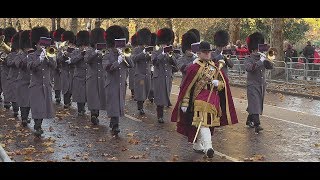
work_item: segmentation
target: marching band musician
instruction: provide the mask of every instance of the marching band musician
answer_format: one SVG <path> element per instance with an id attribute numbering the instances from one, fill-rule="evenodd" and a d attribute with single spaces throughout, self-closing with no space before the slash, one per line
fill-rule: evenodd
<path id="1" fill-rule="evenodd" d="M 123 30 L 123 28 L 117 25 L 114 25 L 109 27 L 106 31 L 106 39 L 108 50 L 106 54 L 103 58 L 102 65 L 103 63 L 103 68 L 106 74 L 105 82 L 105 86 L 106 102 L 107 102 L 106 107 L 107 114 L 110 119 L 110 123 L 109 127 L 112 128 L 112 135 L 116 135 L 120 132 L 119 125 L 119 118 L 124 116 L 125 98 L 126 80 L 128 68 L 132 67 L 132 63 L 131 59 L 124 56 L 123 50 L 119 48 L 115 48 L 115 39 L 125 38 L 125 33 Z"/>
<path id="2" fill-rule="evenodd" d="M 72 100 L 73 102 L 77 102 L 78 115 L 80 116 L 84 116 L 85 114 L 86 92 L 86 64 L 84 60 L 84 56 L 89 45 L 89 32 L 87 31 L 79 31 L 76 36 L 76 45 L 79 47 L 74 50 L 70 56 L 71 57 L 70 62 L 71 64 L 75 65 L 75 67 L 72 84 Z"/>
<path id="3" fill-rule="evenodd" d="M 227 46 L 230 38 L 228 32 L 224 30 L 218 30 L 214 35 L 214 45 L 216 46 L 216 50 L 212 53 L 211 58 L 212 56 L 213 61 L 217 63 L 218 61 L 222 59 L 225 61 L 225 65 L 222 69 L 222 70 L 228 78 L 228 67 L 231 68 L 235 65 L 231 59 L 231 58 L 227 58 L 222 54 L 223 52 L 223 48 Z M 231 57 L 231 55 L 229 56 Z"/>
<path id="4" fill-rule="evenodd" d="M 8 54 L 7 50 L 6 50 L 2 47 L 0 47 L 1 48 L 0 53 L 1 58 L 0 62 L 1 68 L 1 82 L 4 99 L 4 108 L 8 110 L 10 109 L 11 105 L 10 101 L 7 99 L 10 92 L 8 91 L 10 91 L 7 79 L 9 71 L 9 68 L 7 64 L 8 57 L 7 59 Z M 17 34 L 17 31 L 12 27 L 8 27 L 3 30 L 3 34 L 5 37 L 4 41 L 3 42 L 10 47 L 11 45 L 11 39 L 16 32 Z"/>
<path id="5" fill-rule="evenodd" d="M 130 59 L 132 58 L 131 55 L 132 47 L 129 42 L 129 30 L 126 28 L 128 27 L 122 26 L 121 27 L 124 33 L 126 41 L 126 48 L 129 49 L 130 49 L 130 55 L 129 53 L 127 58 L 126 56 L 126 59 Z M 129 68 L 127 68 L 126 78 L 127 80 L 129 73 L 128 74 L 129 70 L 130 69 L 132 69 L 133 66 L 129 66 L 131 67 Z M 125 95 L 127 90 L 128 85 L 127 81 L 125 81 Z"/>
<path id="6" fill-rule="evenodd" d="M 72 87 L 72 83 L 74 71 L 74 65 L 70 64 L 71 62 L 71 56 L 72 50 L 69 49 L 74 49 L 75 39 L 74 33 L 71 31 L 64 31 L 61 36 L 61 41 L 63 42 L 67 41 L 68 42 L 66 46 L 62 48 L 62 50 L 58 52 L 57 57 L 57 62 L 61 64 L 61 72 L 60 76 L 61 84 L 61 88 L 63 96 L 64 102 L 64 108 L 69 108 L 71 105 Z"/>
<path id="7" fill-rule="evenodd" d="M 50 79 L 50 73 L 51 69 L 55 69 L 57 65 L 56 61 L 56 57 L 48 57 L 45 50 L 41 47 L 39 43 L 40 41 L 40 37 L 49 37 L 49 32 L 46 27 L 36 27 L 31 30 L 30 37 L 31 42 L 33 48 L 37 50 L 27 56 L 27 67 L 30 72 L 31 70 L 31 78 L 29 88 L 30 105 L 32 114 L 32 118 L 34 119 L 34 131 L 35 129 L 34 135 L 39 138 L 43 132 L 42 127 L 42 122 L 44 118 L 54 118 L 55 116 L 52 99 L 52 85 Z"/>
<path id="8" fill-rule="evenodd" d="M 61 100 L 61 77 L 60 79 L 61 73 L 61 66 L 62 66 L 61 62 L 57 61 L 57 68 L 54 69 L 53 74 L 54 83 L 55 99 L 57 104 L 60 104 Z M 61 28 L 59 28 L 53 32 L 53 37 L 54 43 L 56 46 L 58 50 L 58 54 L 61 49 L 59 47 L 59 46 L 61 43 L 61 36 L 65 29 Z"/>
<path id="9" fill-rule="evenodd" d="M 190 32 L 194 33 L 195 34 L 197 39 L 196 38 L 197 41 L 195 42 L 200 42 L 200 34 L 199 30 L 193 28 L 193 29 L 188 30 L 187 33 Z"/>
<path id="10" fill-rule="evenodd" d="M 151 33 L 149 29 L 147 28 L 142 28 L 144 29 L 140 29 L 137 33 L 137 39 L 138 47 L 135 48 L 132 54 L 132 61 L 133 61 L 135 65 L 134 90 L 134 98 L 137 102 L 138 112 L 139 110 L 140 115 L 144 115 L 145 114 L 143 105 L 145 100 L 147 99 L 150 91 L 151 79 L 151 72 L 150 67 L 151 57 L 149 53 L 145 51 L 145 47 L 151 44 Z"/>
<path id="11" fill-rule="evenodd" d="M 87 64 L 86 83 L 86 93 L 88 109 L 90 110 L 91 114 L 91 122 L 96 126 L 99 122 L 99 110 L 103 110 L 106 109 L 105 91 L 103 70 L 102 63 L 103 51 L 96 49 L 98 43 L 106 43 L 105 38 L 105 33 L 104 29 L 100 28 L 96 28 L 90 31 L 90 43 L 91 47 L 88 48 L 85 54 L 84 59 Z"/>
<path id="12" fill-rule="evenodd" d="M 247 93 L 248 103 L 247 112 L 249 113 L 247 118 L 246 125 L 252 128 L 255 128 L 255 133 L 259 133 L 263 129 L 260 125 L 260 119 L 259 115 L 262 114 L 263 110 L 264 97 L 266 89 L 266 82 L 265 69 L 273 69 L 273 63 L 266 59 L 266 57 L 262 56 L 258 53 L 258 44 L 264 44 L 264 36 L 260 32 L 256 32 L 247 37 L 246 41 L 247 41 L 248 48 L 251 54 L 245 58 L 245 63 L 244 63 L 247 73 Z"/>
<path id="13" fill-rule="evenodd" d="M 133 67 L 129 68 L 128 78 L 129 80 L 129 88 L 131 92 L 131 97 L 134 98 L 134 86 L 135 70 L 135 66 L 133 63 Z M 131 40 L 132 52 L 131 57 L 132 57 L 134 52 L 137 52 L 134 50 L 137 46 L 137 38 L 135 33 L 132 37 L 131 35 Z"/>
<path id="14" fill-rule="evenodd" d="M 2 97 L 1 97 L 1 94 L 2 94 L 2 85 L 1 85 L 1 69 L 2 69 L 2 65 L 1 65 L 1 59 L 0 59 L 0 102 L 2 102 Z M 0 37 L 2 35 L 3 29 L 2 28 L 0 28 Z M 0 49 L 0 54 L 1 54 L 1 49 Z M 1 48 L 1 47 L 0 47 Z"/>
<path id="15" fill-rule="evenodd" d="M 31 78 L 30 73 L 27 69 L 27 55 L 32 52 L 33 48 L 32 50 L 30 39 L 30 30 L 26 30 L 21 32 L 20 37 L 20 49 L 22 49 L 22 51 L 15 59 L 15 64 L 16 66 L 19 70 L 19 74 L 17 78 L 17 85 L 16 87 L 17 95 L 16 99 L 19 107 L 20 107 L 21 118 L 23 127 L 26 127 L 29 122 L 30 124 L 30 120 L 28 118 L 30 110 L 29 90 L 30 80 Z"/>
<path id="16" fill-rule="evenodd" d="M 177 61 L 177 66 L 180 71 L 181 71 L 182 75 L 182 76 L 180 87 L 183 82 L 184 81 L 187 69 L 193 62 L 196 58 L 196 56 L 191 50 L 191 44 L 196 43 L 197 41 L 197 37 L 193 32 L 189 31 L 182 35 L 182 40 L 181 45 L 182 43 L 182 49 L 183 55 Z"/>
<path id="17" fill-rule="evenodd" d="M 19 32 L 18 32 L 14 34 L 14 35 L 11 39 L 11 52 L 8 54 L 7 59 L 7 65 L 9 68 L 9 70 L 7 78 L 7 85 L 9 90 L 7 94 L 7 101 L 11 102 L 14 114 L 13 113 L 14 117 L 17 117 L 18 115 L 19 107 L 16 101 L 16 86 L 17 78 L 19 71 L 17 67 L 15 65 L 15 58 L 20 54 L 19 39 Z"/>
<path id="18" fill-rule="evenodd" d="M 152 64 L 150 64 L 151 76 L 151 80 L 150 89 L 148 97 L 149 100 L 152 104 L 154 101 L 154 84 L 153 77 L 154 69 L 154 65 Z M 151 46 L 155 47 L 156 45 L 156 40 L 157 36 L 156 33 L 151 33 L 151 42 L 150 46 Z"/>
<path id="19" fill-rule="evenodd" d="M 157 31 L 157 42 L 160 46 L 159 50 L 153 52 L 152 56 L 152 60 L 154 67 L 154 72 L 153 76 L 154 84 L 154 101 L 157 106 L 156 111 L 157 109 L 157 118 L 159 123 L 164 123 L 163 114 L 164 106 L 171 106 L 170 98 L 170 94 L 172 86 L 172 81 L 173 71 L 176 67 L 176 61 L 175 57 L 171 54 L 172 52 L 164 52 L 164 47 L 171 45 L 173 36 L 173 31 L 168 28 L 164 28 Z"/>
<path id="20" fill-rule="evenodd" d="M 219 69 L 211 59 L 211 50 L 209 42 L 200 42 L 199 50 L 200 48 L 199 59 L 194 64 L 190 65 L 186 73 L 186 77 L 181 86 L 177 102 L 172 113 L 171 120 L 173 122 L 177 122 L 177 132 L 188 137 L 188 142 L 194 142 L 193 149 L 197 152 L 205 153 L 207 157 L 212 158 L 214 153 L 212 146 L 212 141 L 211 139 L 213 132 L 215 126 L 221 126 L 234 124 L 238 122 L 236 113 L 233 102 L 228 80 L 222 71 L 217 70 Z M 229 105 L 227 111 L 220 110 L 219 96 L 217 95 L 217 91 L 225 91 L 227 103 Z"/>

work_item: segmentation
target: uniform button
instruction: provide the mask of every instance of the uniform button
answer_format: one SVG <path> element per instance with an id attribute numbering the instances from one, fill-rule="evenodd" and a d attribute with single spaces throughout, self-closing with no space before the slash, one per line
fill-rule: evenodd
<path id="1" fill-rule="evenodd" d="M 167 71 L 166 69 L 165 71 Z"/>
<path id="2" fill-rule="evenodd" d="M 166 75 L 166 77 L 167 77 L 167 76 Z"/>
<path id="3" fill-rule="evenodd" d="M 100 78 L 99 76 L 98 78 Z"/>
<path id="4" fill-rule="evenodd" d="M 45 78 L 43 75 L 43 80 Z"/>
<path id="5" fill-rule="evenodd" d="M 98 71 L 100 71 L 99 69 Z"/>
<path id="6" fill-rule="evenodd" d="M 98 64 L 100 64 L 99 62 Z"/>
<path id="7" fill-rule="evenodd" d="M 44 70 L 43 68 L 42 70 Z"/>
<path id="8" fill-rule="evenodd" d="M 121 75 L 120 76 L 121 78 Z"/>

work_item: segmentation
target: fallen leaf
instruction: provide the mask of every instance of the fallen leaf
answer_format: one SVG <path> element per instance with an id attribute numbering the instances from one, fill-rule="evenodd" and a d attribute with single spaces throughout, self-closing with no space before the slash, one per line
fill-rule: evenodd
<path id="1" fill-rule="evenodd" d="M 112 155 L 105 153 L 103 153 L 102 156 L 105 157 L 110 157 Z"/>
<path id="2" fill-rule="evenodd" d="M 178 155 L 174 155 L 172 159 L 172 161 L 178 161 L 179 157 Z"/>
<path id="3" fill-rule="evenodd" d="M 135 135 L 132 133 L 128 133 L 127 136 L 132 137 Z"/>
<path id="4" fill-rule="evenodd" d="M 129 149 L 127 148 L 122 148 L 122 151 L 127 151 Z"/>
<path id="5" fill-rule="evenodd" d="M 4 149 L 6 146 L 5 144 L 4 144 L 0 144 Z"/>
<path id="6" fill-rule="evenodd" d="M 131 144 L 137 145 L 139 142 L 140 141 L 134 138 L 130 138 L 128 142 Z"/>
<path id="7" fill-rule="evenodd" d="M 33 160 L 32 157 L 28 156 L 25 156 L 24 159 L 26 161 L 32 161 Z"/>
<path id="8" fill-rule="evenodd" d="M 91 127 L 88 126 L 84 126 L 84 129 L 89 129 Z"/>
<path id="9" fill-rule="evenodd" d="M 90 148 L 92 147 L 92 144 L 88 144 L 87 147 Z"/>
<path id="10" fill-rule="evenodd" d="M 86 155 L 85 155 L 81 158 L 84 160 L 88 160 L 89 157 Z"/>
<path id="11" fill-rule="evenodd" d="M 81 154 L 80 153 L 76 153 L 76 157 L 81 157 Z"/>
<path id="12" fill-rule="evenodd" d="M 139 159 L 143 156 L 139 155 L 134 155 L 129 157 L 131 158 L 129 159 Z"/>
<path id="13" fill-rule="evenodd" d="M 254 155 L 253 157 L 255 160 L 262 161 L 265 159 L 263 155 Z"/>
<path id="14" fill-rule="evenodd" d="M 46 147 L 46 152 L 49 153 L 54 153 L 54 149 L 50 147 L 48 147 L 47 149 Z"/>
<path id="15" fill-rule="evenodd" d="M 61 158 L 68 160 L 71 158 L 69 157 L 71 156 L 67 155 Z"/>
<path id="16" fill-rule="evenodd" d="M 53 143 L 51 142 L 44 142 L 43 145 L 47 147 L 51 146 Z"/>
<path id="17" fill-rule="evenodd" d="M 315 147 L 320 147 L 320 144 L 315 144 Z"/>
<path id="18" fill-rule="evenodd" d="M 102 139 L 98 139 L 97 142 L 106 142 L 106 139 L 104 138 L 100 138 Z"/>
<path id="19" fill-rule="evenodd" d="M 95 127 L 91 129 L 98 130 L 100 129 L 98 127 Z"/>

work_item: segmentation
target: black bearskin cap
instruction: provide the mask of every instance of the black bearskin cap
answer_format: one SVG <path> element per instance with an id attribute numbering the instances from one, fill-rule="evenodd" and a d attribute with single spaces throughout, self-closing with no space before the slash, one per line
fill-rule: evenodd
<path id="1" fill-rule="evenodd" d="M 71 31 L 64 31 L 61 36 L 61 42 L 68 41 L 70 43 L 75 44 L 75 36 L 73 32 Z"/>
<path id="2" fill-rule="evenodd" d="M 182 41 L 181 45 L 182 47 L 182 51 L 184 54 L 186 50 L 190 50 L 191 48 L 191 44 L 198 42 L 197 40 L 197 36 L 194 33 L 190 31 L 186 32 L 186 33 L 182 35 Z"/>
<path id="3" fill-rule="evenodd" d="M 192 32 L 196 35 L 197 39 L 197 42 L 200 42 L 200 34 L 199 30 L 195 29 L 191 29 L 186 32 Z"/>
<path id="4" fill-rule="evenodd" d="M 32 31 L 29 30 L 23 30 L 25 31 L 21 32 L 20 37 L 20 48 L 22 49 L 31 48 L 30 36 L 30 32 Z"/>
<path id="5" fill-rule="evenodd" d="M 77 34 L 76 39 L 76 44 L 77 46 L 81 46 L 85 45 L 85 46 L 89 45 L 89 32 L 85 30 L 81 31 L 80 30 Z"/>
<path id="6" fill-rule="evenodd" d="M 171 29 L 167 28 L 163 28 L 159 30 L 158 29 L 157 36 L 157 43 L 155 44 L 170 44 L 172 41 L 173 35 L 173 31 Z"/>
<path id="7" fill-rule="evenodd" d="M 95 28 L 89 33 L 90 37 L 90 44 L 93 48 L 97 43 L 106 43 L 105 38 L 105 30 L 102 28 Z"/>
<path id="8" fill-rule="evenodd" d="M 133 47 L 137 46 L 137 38 L 135 33 L 131 38 L 131 44 Z"/>
<path id="9" fill-rule="evenodd" d="M 130 42 L 129 41 L 129 32 L 127 28 L 127 27 L 122 26 L 122 29 L 124 33 L 126 39 L 126 43 Z"/>
<path id="10" fill-rule="evenodd" d="M 151 43 L 151 31 L 147 28 L 142 28 L 144 29 L 140 29 L 137 33 L 137 39 L 138 45 L 150 45 Z"/>
<path id="11" fill-rule="evenodd" d="M 5 37 L 4 42 L 6 43 L 11 42 L 11 38 L 17 33 L 16 29 L 12 27 L 8 27 L 3 30 L 3 35 L 5 35 Z"/>
<path id="12" fill-rule="evenodd" d="M 218 47 L 224 47 L 228 45 L 229 41 L 229 35 L 227 31 L 223 30 L 218 30 L 214 35 L 214 45 L 216 45 Z"/>
<path id="13" fill-rule="evenodd" d="M 59 28 L 53 32 L 53 40 L 58 42 L 61 41 L 61 37 L 62 33 L 66 30 L 63 28 Z"/>
<path id="14" fill-rule="evenodd" d="M 151 44 L 149 45 L 153 46 L 157 46 L 156 45 L 157 36 L 156 33 L 151 33 Z"/>
<path id="15" fill-rule="evenodd" d="M 19 32 L 15 33 L 11 39 L 11 45 L 12 51 L 18 50 L 19 48 L 19 38 L 20 40 Z"/>
<path id="16" fill-rule="evenodd" d="M 109 48 L 113 48 L 115 45 L 115 39 L 118 39 L 125 38 L 125 33 L 122 28 L 123 27 L 116 25 L 112 25 L 114 26 L 110 26 L 106 31 L 106 37 L 107 47 Z"/>
<path id="17" fill-rule="evenodd" d="M 41 37 L 45 37 L 49 38 L 49 32 L 47 28 L 43 26 L 41 27 L 35 27 L 31 30 L 30 34 L 31 38 L 30 37 L 32 46 L 33 47 L 39 42 L 40 38 Z"/>
<path id="18" fill-rule="evenodd" d="M 260 32 L 256 32 L 248 36 L 246 40 L 249 51 L 252 52 L 254 50 L 258 49 L 258 44 L 264 44 L 264 37 Z"/>

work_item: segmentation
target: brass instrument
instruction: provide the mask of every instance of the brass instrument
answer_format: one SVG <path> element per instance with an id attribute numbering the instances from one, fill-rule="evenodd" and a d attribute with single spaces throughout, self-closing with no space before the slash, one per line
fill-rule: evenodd
<path id="1" fill-rule="evenodd" d="M 276 57 L 276 56 L 278 53 L 277 49 L 273 47 L 270 47 L 266 53 L 266 54 L 259 52 L 257 53 L 259 54 L 267 59 L 269 62 L 273 63 L 275 62 L 273 62 Z"/>
<path id="2" fill-rule="evenodd" d="M 4 41 L 5 37 L 5 35 L 1 35 L 0 38 L 0 48 L 2 48 L 4 52 L 8 54 L 9 53 L 11 52 L 11 47 L 7 45 Z"/>
<path id="3" fill-rule="evenodd" d="M 118 49 L 118 53 L 122 56 L 124 63 L 125 61 L 126 66 L 130 67 L 128 66 L 130 66 L 126 59 L 127 58 L 131 56 L 131 53 L 132 51 L 130 47 L 125 47 L 121 49 L 120 48 L 116 48 Z"/>
<path id="4" fill-rule="evenodd" d="M 52 58 L 56 57 L 57 53 L 57 49 L 55 47 L 51 46 L 50 46 L 45 49 L 46 53 L 46 57 L 51 57 Z"/>

